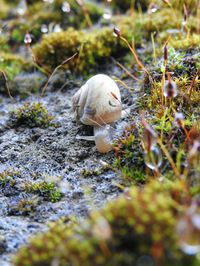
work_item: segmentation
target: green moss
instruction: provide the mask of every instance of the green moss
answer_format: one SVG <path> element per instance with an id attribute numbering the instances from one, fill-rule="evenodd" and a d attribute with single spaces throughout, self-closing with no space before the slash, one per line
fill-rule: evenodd
<path id="1" fill-rule="evenodd" d="M 193 49 L 199 46 L 200 40 L 200 35 L 195 33 L 193 34 L 192 34 L 186 37 L 182 35 L 181 38 L 174 38 L 170 40 L 170 44 L 173 48 L 183 50 L 181 51 Z"/>
<path id="2" fill-rule="evenodd" d="M 123 41 L 117 39 L 113 36 L 112 29 L 108 27 L 86 33 L 82 31 L 77 31 L 71 28 L 66 31 L 58 33 L 53 33 L 43 37 L 41 43 L 35 46 L 33 50 L 38 62 L 44 66 L 53 69 L 64 61 L 78 51 L 80 52 L 78 57 L 72 61 L 68 63 L 65 67 L 75 73 L 88 73 L 89 71 L 103 62 L 105 63 L 110 56 L 117 56 L 122 55 L 122 52 L 128 50 L 127 46 L 125 45 Z M 142 46 L 143 42 L 147 42 L 151 36 L 152 32 L 156 32 L 159 33 L 156 40 L 163 45 L 165 37 L 160 36 L 160 33 L 164 32 L 168 29 L 181 29 L 182 25 L 181 26 L 182 13 L 178 10 L 171 11 L 169 8 L 165 8 L 154 14 L 146 14 L 142 15 L 134 14 L 132 16 L 126 17 L 121 16 L 113 18 L 113 23 L 119 27 L 122 35 L 130 42 L 134 41 L 135 46 Z M 189 43 L 195 45 L 198 41 L 198 37 L 195 33 L 188 42 Z M 197 31 L 197 23 L 192 23 L 195 25 L 192 31 Z"/>
<path id="3" fill-rule="evenodd" d="M 7 22 L 7 26 L 10 33 L 9 38 L 11 43 L 13 42 L 16 44 L 23 44 L 25 34 L 28 32 L 33 35 L 32 43 L 37 42 L 43 34 L 41 31 L 41 28 L 44 24 L 47 28 L 47 32 L 54 32 L 55 26 L 59 26 L 64 29 L 70 26 L 77 28 L 84 28 L 87 24 L 87 20 L 91 21 L 91 24 L 97 22 L 102 15 L 103 11 L 102 8 L 90 2 L 84 2 L 84 6 L 83 8 L 78 5 L 76 1 L 72 0 L 68 1 L 71 9 L 69 13 L 63 12 L 62 9 L 62 4 L 67 1 L 61 0 L 54 0 L 52 4 L 45 3 L 41 0 L 40 1 L 28 2 L 28 8 L 25 15 L 26 23 L 17 17 L 15 17 Z M 82 10 L 86 10 L 86 13 Z"/>
<path id="4" fill-rule="evenodd" d="M 83 74 L 89 70 L 99 62 L 105 61 L 105 60 L 111 53 L 115 48 L 111 46 L 117 43 L 117 41 L 112 35 L 112 30 L 106 28 L 98 32 L 94 32 L 89 34 L 85 34 L 81 31 L 77 31 L 71 28 L 66 31 L 67 32 L 53 33 L 43 37 L 41 44 L 36 45 L 33 50 L 38 62 L 46 67 L 54 68 L 70 57 L 74 54 L 80 49 L 79 55 L 76 58 L 65 65 L 65 68 L 73 70 L 75 72 L 82 72 Z"/>
<path id="5" fill-rule="evenodd" d="M 144 168 L 143 151 L 139 141 L 138 142 L 138 138 L 134 137 L 139 135 L 134 125 L 132 125 L 124 131 L 122 137 L 117 140 L 113 145 L 113 146 L 115 153 L 115 158 L 113 166 L 115 168 L 120 170 L 125 183 L 127 182 L 136 183 L 143 183 L 146 179 L 146 177 L 144 173 Z"/>
<path id="6" fill-rule="evenodd" d="M 21 72 L 22 70 L 26 70 L 30 68 L 30 63 L 26 61 L 23 57 L 9 53 L 5 53 L 1 52 L 0 55 L 0 70 L 4 71 L 8 79 L 12 80 L 14 76 L 15 76 Z"/>
<path id="7" fill-rule="evenodd" d="M 12 112 L 11 113 L 10 118 L 12 122 L 13 126 L 17 127 L 21 126 L 32 127 L 38 127 L 45 128 L 51 125 L 52 117 L 52 116 L 48 114 L 48 112 L 44 106 L 40 103 L 38 102 L 37 102 L 30 104 L 31 103 L 26 103 L 21 107 Z"/>
<path id="8" fill-rule="evenodd" d="M 9 50 L 8 41 L 8 37 L 6 35 L 0 34 L 0 46 L 1 52 L 8 52 Z"/>
<path id="9" fill-rule="evenodd" d="M 111 166 L 110 165 L 106 165 L 98 168 L 92 169 L 82 169 L 80 173 L 82 177 L 83 176 L 85 178 L 93 176 L 97 176 L 101 175 L 111 169 Z"/>
<path id="10" fill-rule="evenodd" d="M 61 221 L 51 225 L 50 229 L 45 233 L 41 233 L 32 239 L 28 245 L 20 249 L 15 259 L 15 266 L 30 266 L 51 265 L 53 261 L 58 260 L 60 266 L 65 265 L 84 265 L 105 266 L 134 265 L 139 258 L 145 254 L 150 256 L 154 262 L 164 265 L 177 265 L 175 266 L 195 265 L 198 260 L 194 257 L 188 257 L 181 253 L 177 245 L 178 237 L 175 230 L 177 220 L 185 209 L 184 205 L 179 205 L 189 199 L 183 182 L 169 182 L 162 184 L 158 182 L 152 182 L 142 189 L 134 187 L 127 194 L 108 204 L 100 211 L 91 213 L 90 218 L 80 224 L 67 225 Z"/>
<path id="11" fill-rule="evenodd" d="M 141 1 L 137 0 L 133 1 L 134 0 L 124 0 L 126 1 L 114 0 L 116 1 L 112 1 L 111 4 L 114 8 L 116 10 L 122 10 L 120 11 L 124 12 L 128 10 L 133 8 L 133 7 L 140 10 L 140 9 L 143 10 L 147 10 L 149 2 L 149 0 L 139 0 Z"/>
<path id="12" fill-rule="evenodd" d="M 16 177 L 20 175 L 20 173 L 16 171 L 6 170 L 8 171 L 4 171 L 0 173 L 0 188 L 4 188 L 7 185 L 11 186 L 9 187 L 14 187 L 16 183 Z"/>
<path id="13" fill-rule="evenodd" d="M 184 4 L 185 4 L 189 12 L 189 14 L 194 13 L 196 13 L 198 9 L 198 0 L 180 0 L 178 1 L 174 0 L 170 0 L 169 2 L 171 6 L 171 10 L 177 9 L 178 10 L 183 10 L 183 8 Z M 165 1 L 160 1 L 158 0 L 157 2 L 161 7 L 168 6 L 163 2 Z"/>
<path id="14" fill-rule="evenodd" d="M 0 19 L 5 19 L 7 17 L 10 10 L 10 8 L 8 4 L 7 5 L 6 1 L 2 0 L 0 0 L 0 7 L 1 5 L 0 14 Z"/>
<path id="15" fill-rule="evenodd" d="M 26 183 L 25 186 L 24 190 L 28 193 L 33 193 L 37 195 L 42 197 L 43 199 L 48 201 L 55 202 L 59 201 L 61 199 L 62 195 L 60 191 L 57 187 L 55 183 L 43 181 L 39 181 L 41 182 L 30 183 Z"/>

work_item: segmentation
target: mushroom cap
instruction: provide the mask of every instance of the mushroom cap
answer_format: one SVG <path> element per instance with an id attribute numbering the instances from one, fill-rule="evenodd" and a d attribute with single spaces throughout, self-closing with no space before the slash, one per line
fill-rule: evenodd
<path id="1" fill-rule="evenodd" d="M 74 113 L 77 120 L 82 122 L 83 124 L 95 126 L 99 125 L 103 125 L 117 121 L 121 116 L 122 107 L 121 104 L 121 98 L 119 89 L 115 81 L 108 76 L 103 74 L 99 74 L 90 78 L 78 91 L 72 98 L 73 108 Z"/>

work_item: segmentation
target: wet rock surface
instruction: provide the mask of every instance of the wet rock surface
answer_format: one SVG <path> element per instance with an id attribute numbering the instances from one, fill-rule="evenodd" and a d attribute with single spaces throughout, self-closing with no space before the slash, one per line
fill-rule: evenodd
<path id="1" fill-rule="evenodd" d="M 22 245 L 27 242 L 28 238 L 32 235 L 46 229 L 48 222 L 57 220 L 61 217 L 69 217 L 74 215 L 80 219 L 84 218 L 91 209 L 102 207 L 106 202 L 111 200 L 117 196 L 120 192 L 119 188 L 115 185 L 121 180 L 119 174 L 110 169 L 103 169 L 103 162 L 110 164 L 112 163 L 114 156 L 113 152 L 103 155 L 97 152 L 94 143 L 76 139 L 76 135 L 92 135 L 92 128 L 79 124 L 74 120 L 71 108 L 71 99 L 73 95 L 79 88 L 70 84 L 70 90 L 58 91 L 54 91 L 49 90 L 44 97 L 35 96 L 31 96 L 25 100 L 20 100 L 14 103 L 8 98 L 1 96 L 0 111 L 0 174 L 9 171 L 11 178 L 4 183 L 0 188 L 0 213 L 1 217 L 0 228 L 0 263 L 2 266 L 11 265 L 11 255 Z M 52 116 L 56 126 L 51 126 L 46 129 L 21 127 L 13 128 L 10 118 L 9 112 L 26 102 L 37 102 L 41 102 Z M 36 195 L 27 192 L 27 183 L 44 182 L 54 182 L 62 195 L 58 201 L 54 202 L 45 198 L 44 191 Z M 137 98 L 140 93 L 138 91 L 130 97 L 129 93 L 124 87 L 121 91 L 122 95 L 122 100 L 125 104 L 124 108 L 131 106 L 132 113 L 137 114 Z M 126 122 L 130 118 L 126 117 L 125 119 L 121 119 L 116 125 L 116 130 L 121 130 Z M 84 175 L 84 170 L 90 171 L 90 174 Z"/>

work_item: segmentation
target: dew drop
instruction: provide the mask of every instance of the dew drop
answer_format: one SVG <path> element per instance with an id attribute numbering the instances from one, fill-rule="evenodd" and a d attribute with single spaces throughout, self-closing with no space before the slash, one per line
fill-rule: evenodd
<path id="1" fill-rule="evenodd" d="M 70 4 L 66 1 L 64 2 L 63 3 L 61 8 L 63 12 L 68 13 L 72 10 L 71 9 Z"/>
<path id="2" fill-rule="evenodd" d="M 62 30 L 62 29 L 59 24 L 56 24 L 54 27 L 53 31 L 56 32 L 61 32 Z"/>
<path id="3" fill-rule="evenodd" d="M 149 7 L 148 12 L 148 14 L 151 14 L 156 12 L 160 9 L 159 8 L 157 5 L 153 4 Z"/>
<path id="4" fill-rule="evenodd" d="M 179 245 L 181 250 L 186 254 L 191 256 L 200 253 L 200 216 L 198 207 L 198 203 L 194 202 L 193 202 L 184 215 L 179 221 L 177 225 L 177 233 L 179 237 Z"/>
<path id="5" fill-rule="evenodd" d="M 18 5 L 16 10 L 19 15 L 22 16 L 26 13 L 27 9 L 27 4 L 25 0 L 21 0 Z"/>
<path id="6" fill-rule="evenodd" d="M 180 246 L 181 249 L 185 254 L 190 255 L 195 255 L 200 252 L 200 245 L 191 245 L 186 243 L 182 243 Z"/>
<path id="7" fill-rule="evenodd" d="M 183 120 L 184 122 L 184 118 L 185 118 L 183 113 L 176 113 L 174 117 L 174 123 L 176 126 L 181 127 Z"/>
<path id="8" fill-rule="evenodd" d="M 103 18 L 106 20 L 110 20 L 112 16 L 112 13 L 110 9 L 105 9 L 103 14 Z"/>
<path id="9" fill-rule="evenodd" d="M 51 4 L 55 1 L 53 0 L 43 0 L 43 2 L 50 4 Z"/>
<path id="10" fill-rule="evenodd" d="M 46 24 L 42 24 L 41 27 L 41 32 L 44 33 L 48 33 L 48 26 Z"/>
<path id="11" fill-rule="evenodd" d="M 152 146 L 150 150 L 151 151 L 145 151 L 144 158 L 145 163 L 147 167 L 153 170 L 155 170 L 159 168 L 161 166 L 162 162 L 162 154 L 160 150 L 157 146 Z"/>

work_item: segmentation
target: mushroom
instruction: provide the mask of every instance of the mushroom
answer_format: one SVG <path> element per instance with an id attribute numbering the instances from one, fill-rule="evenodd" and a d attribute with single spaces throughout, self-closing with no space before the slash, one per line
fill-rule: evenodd
<path id="1" fill-rule="evenodd" d="M 80 139 L 91 140 L 95 141 L 96 146 L 98 151 L 102 153 L 106 153 L 112 149 L 111 143 L 112 139 L 111 135 L 112 123 L 115 122 L 121 118 L 122 109 L 121 102 L 121 98 L 119 89 L 115 81 L 108 76 L 103 74 L 99 74 L 90 78 L 77 92 L 72 99 L 73 109 L 75 116 L 76 120 L 86 125 L 94 126 L 94 136 L 79 136 L 76 138 Z"/>

